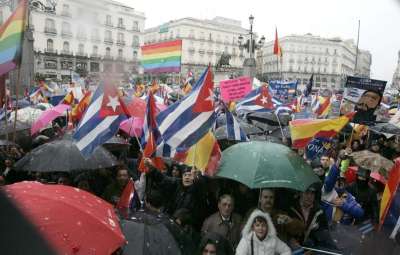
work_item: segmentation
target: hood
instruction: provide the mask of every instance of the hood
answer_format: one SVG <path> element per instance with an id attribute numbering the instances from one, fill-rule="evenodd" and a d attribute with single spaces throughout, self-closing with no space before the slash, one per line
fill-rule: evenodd
<path id="1" fill-rule="evenodd" d="M 269 214 L 267 213 L 265 213 L 258 209 L 255 209 L 250 216 L 245 225 L 242 231 L 242 236 L 244 237 L 249 235 L 252 231 L 251 227 L 252 227 L 253 222 L 256 217 L 260 216 L 266 219 L 268 226 L 268 232 L 267 237 L 270 236 L 276 236 L 276 230 Z"/>

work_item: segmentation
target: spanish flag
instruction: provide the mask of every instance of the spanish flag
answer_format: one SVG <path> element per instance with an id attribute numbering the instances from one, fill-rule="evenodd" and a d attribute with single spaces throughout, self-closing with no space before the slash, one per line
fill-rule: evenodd
<path id="1" fill-rule="evenodd" d="M 319 95 L 317 100 L 319 100 L 318 108 L 316 109 L 315 114 L 319 117 L 326 117 L 328 114 L 331 108 L 331 97 L 321 97 Z"/>
<path id="2" fill-rule="evenodd" d="M 216 173 L 221 157 L 221 151 L 218 143 L 212 132 L 208 132 L 199 142 L 191 147 L 187 153 L 186 158 L 184 162 L 186 165 L 193 166 L 210 176 L 212 176 Z"/>
<path id="3" fill-rule="evenodd" d="M 72 114 L 72 119 L 75 121 L 79 121 L 82 117 L 88 106 L 91 100 L 91 92 L 89 91 L 87 91 L 84 96 L 74 108 L 73 107 Z"/>
<path id="4" fill-rule="evenodd" d="M 63 104 L 65 104 L 72 105 L 74 102 L 74 96 L 72 91 L 68 92 L 70 93 L 67 93 L 63 100 Z"/>
<path id="5" fill-rule="evenodd" d="M 354 113 L 350 113 L 352 114 L 342 116 L 338 118 L 334 119 L 302 119 L 294 120 L 289 123 L 293 146 L 295 148 L 303 148 L 310 142 L 312 138 L 317 137 L 323 137 L 330 138 L 336 135 L 350 120 L 353 117 Z"/>
<path id="6" fill-rule="evenodd" d="M 394 197 L 398 188 L 400 181 L 400 159 L 395 160 L 395 164 L 389 174 L 388 180 L 385 187 L 384 192 L 382 196 L 380 207 L 380 221 L 379 228 L 381 228 L 383 224 L 391 204 Z"/>

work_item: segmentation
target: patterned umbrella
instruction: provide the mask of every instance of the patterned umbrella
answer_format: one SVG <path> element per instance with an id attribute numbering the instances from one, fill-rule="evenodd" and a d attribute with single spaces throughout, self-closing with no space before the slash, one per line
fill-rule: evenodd
<path id="1" fill-rule="evenodd" d="M 377 153 L 372 152 L 367 150 L 362 150 L 364 151 L 354 152 L 350 155 L 354 160 L 357 165 L 375 172 L 378 172 L 384 176 L 387 177 L 387 172 L 389 172 L 392 168 L 394 164 L 393 161 L 390 160 L 384 157 Z"/>

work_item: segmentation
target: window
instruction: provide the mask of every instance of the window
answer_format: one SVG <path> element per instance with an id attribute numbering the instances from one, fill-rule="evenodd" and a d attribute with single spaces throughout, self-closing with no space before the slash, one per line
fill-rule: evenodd
<path id="1" fill-rule="evenodd" d="M 137 51 L 133 51 L 133 58 L 136 59 L 138 54 L 137 55 Z"/>
<path id="2" fill-rule="evenodd" d="M 112 41 L 112 32 L 108 30 L 106 30 L 105 33 L 105 41 Z"/>
<path id="3" fill-rule="evenodd" d="M 51 52 L 54 50 L 53 44 L 53 40 L 52 39 L 48 39 L 47 42 L 47 50 Z"/>
<path id="4" fill-rule="evenodd" d="M 337 49 L 334 49 L 334 55 L 338 54 L 337 53 Z"/>
<path id="5" fill-rule="evenodd" d="M 92 50 L 92 54 L 95 55 L 99 54 L 98 53 L 98 46 L 94 45 Z"/>
<path id="6" fill-rule="evenodd" d="M 123 50 L 122 49 L 118 49 L 118 57 L 121 58 L 123 57 Z"/>
<path id="7" fill-rule="evenodd" d="M 64 53 L 68 53 L 69 51 L 69 42 L 66 42 L 66 40 L 63 44 L 63 49 Z"/>
<path id="8" fill-rule="evenodd" d="M 55 25 L 55 21 L 52 19 L 47 18 L 45 21 L 45 31 L 48 32 L 56 32 Z"/>
<path id="9" fill-rule="evenodd" d="M 71 28 L 70 24 L 67 22 L 63 22 L 62 25 L 62 35 L 66 36 L 71 35 L 72 35 Z"/>
<path id="10" fill-rule="evenodd" d="M 51 60 L 49 59 L 44 61 L 45 69 L 57 69 L 57 60 Z"/>
<path id="11" fill-rule="evenodd" d="M 104 71 L 107 72 L 109 71 L 110 73 L 112 71 L 113 65 L 110 63 L 105 63 L 104 66 Z"/>
<path id="12" fill-rule="evenodd" d="M 63 4 L 62 13 L 61 15 L 66 16 L 70 16 L 70 9 L 68 4 Z"/>
<path id="13" fill-rule="evenodd" d="M 123 19 L 124 18 L 118 18 L 118 28 L 124 28 Z"/>
<path id="14" fill-rule="evenodd" d="M 99 64 L 100 63 L 92 62 L 90 64 L 90 71 L 93 72 L 98 72 L 100 71 Z"/>
<path id="15" fill-rule="evenodd" d="M 111 55 L 111 51 L 109 47 L 107 47 L 105 51 L 105 55 L 108 57 L 112 56 Z"/>
<path id="16" fill-rule="evenodd" d="M 86 32 L 85 28 L 81 26 L 81 27 L 78 28 L 78 33 L 77 35 L 78 39 L 86 39 Z"/>
<path id="17" fill-rule="evenodd" d="M 99 32 L 99 30 L 95 28 L 95 29 L 92 30 L 92 38 L 91 36 L 92 40 L 97 41 L 101 40 L 100 39 Z"/>
<path id="18" fill-rule="evenodd" d="M 138 21 L 133 21 L 133 30 L 135 31 L 139 31 L 139 25 Z"/>
<path id="19" fill-rule="evenodd" d="M 134 35 L 133 38 L 132 45 L 135 46 L 139 46 L 139 37 L 136 35 Z"/>
<path id="20" fill-rule="evenodd" d="M 78 53 L 83 54 L 84 52 L 84 44 L 79 44 L 78 47 Z"/>
<path id="21" fill-rule="evenodd" d="M 123 43 L 124 41 L 124 34 L 122 33 L 118 33 L 117 36 L 118 39 L 117 39 L 119 43 Z"/>
<path id="22" fill-rule="evenodd" d="M 112 26 L 111 17 L 111 15 L 106 15 L 106 25 Z"/>

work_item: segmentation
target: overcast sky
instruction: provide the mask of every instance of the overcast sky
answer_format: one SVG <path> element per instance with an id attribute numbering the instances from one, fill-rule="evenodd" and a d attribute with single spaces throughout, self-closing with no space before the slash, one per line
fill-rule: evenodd
<path id="1" fill-rule="evenodd" d="M 358 20 L 361 19 L 360 48 L 368 50 L 372 53 L 372 59 L 371 78 L 391 81 L 397 62 L 397 53 L 400 49 L 400 0 L 249 0 L 243 1 L 231 0 L 116 0 L 145 13 L 146 19 L 145 27 L 149 28 L 171 20 L 187 17 L 191 17 L 203 19 L 210 19 L 216 16 L 221 16 L 241 20 L 244 27 L 248 28 L 248 17 L 251 13 L 255 17 L 254 30 L 259 34 L 265 36 L 268 41 L 273 39 L 275 26 L 277 26 L 279 37 L 292 34 L 304 34 L 309 33 L 326 37 L 334 37 L 338 36 L 344 39 L 352 39 L 357 40 L 357 32 Z"/>

